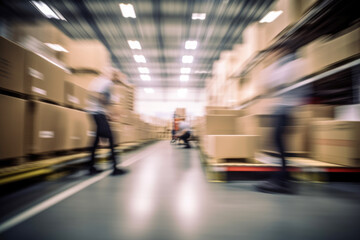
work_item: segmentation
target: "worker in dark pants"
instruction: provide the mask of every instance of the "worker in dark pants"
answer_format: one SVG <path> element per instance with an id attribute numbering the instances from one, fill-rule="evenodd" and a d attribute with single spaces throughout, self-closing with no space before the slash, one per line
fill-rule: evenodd
<path id="1" fill-rule="evenodd" d="M 257 190 L 264 192 L 283 193 L 294 193 L 294 184 L 290 181 L 287 169 L 286 158 L 285 154 L 286 150 L 286 140 L 285 138 L 286 128 L 290 123 L 291 112 L 294 111 L 296 106 L 306 104 L 309 99 L 311 91 L 311 87 L 306 85 L 287 91 L 278 91 L 287 87 L 287 82 L 288 78 L 291 78 L 292 73 L 291 69 L 285 69 L 290 65 L 285 65 L 297 59 L 297 55 L 293 53 L 290 53 L 279 59 L 273 68 L 273 74 L 268 76 L 268 89 L 275 93 L 278 101 L 275 105 L 274 111 L 272 111 L 274 119 L 273 124 L 274 129 L 272 138 L 274 141 L 276 149 L 280 155 L 281 165 L 280 171 L 273 174 L 269 180 L 255 186 Z M 276 72 L 276 69 L 281 69 L 281 71 Z M 279 94 L 276 94 L 277 90 Z"/>
<path id="2" fill-rule="evenodd" d="M 114 150 L 114 140 L 113 135 L 108 122 L 107 118 L 111 118 L 108 108 L 111 104 L 111 92 L 114 85 L 120 82 L 116 71 L 111 68 L 106 68 L 103 73 L 90 84 L 88 104 L 88 110 L 92 116 L 96 125 L 96 136 L 93 145 L 91 149 L 91 156 L 89 164 L 89 170 L 90 174 L 95 174 L 101 171 L 94 167 L 95 161 L 95 152 L 100 139 L 101 138 L 105 138 L 109 140 L 109 146 L 111 150 L 111 159 L 113 163 L 113 175 L 118 175 L 126 173 L 126 171 L 117 167 L 117 163 L 116 156 Z"/>
<path id="3" fill-rule="evenodd" d="M 185 145 L 186 145 L 185 148 L 191 148 L 191 146 L 189 142 L 189 139 L 191 135 L 191 132 L 190 125 L 184 120 L 180 122 L 179 127 L 179 129 L 178 138 L 184 141 Z"/>
<path id="4" fill-rule="evenodd" d="M 290 125 L 289 124 L 290 115 L 292 107 L 288 106 L 281 106 L 276 109 L 274 114 L 274 118 L 273 123 L 274 129 L 272 139 L 274 139 L 276 147 L 280 156 L 281 162 L 281 168 L 279 172 L 275 172 L 268 181 L 262 183 L 256 186 L 259 191 L 270 192 L 289 193 L 293 193 L 293 188 L 290 184 L 289 180 L 290 180 L 287 168 L 285 152 L 286 148 L 285 141 L 286 126 Z"/>

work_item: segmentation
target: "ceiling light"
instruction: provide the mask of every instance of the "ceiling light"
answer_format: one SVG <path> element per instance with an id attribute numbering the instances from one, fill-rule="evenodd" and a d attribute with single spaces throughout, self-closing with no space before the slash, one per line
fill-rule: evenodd
<path id="1" fill-rule="evenodd" d="M 181 88 L 180 90 L 179 88 L 177 92 L 179 97 L 185 97 L 187 94 L 188 90 L 185 88 Z"/>
<path id="2" fill-rule="evenodd" d="M 206 16 L 206 13 L 193 13 L 192 15 L 192 19 L 195 20 L 205 20 Z"/>
<path id="3" fill-rule="evenodd" d="M 45 45 L 46 45 L 50 48 L 56 51 L 61 52 L 70 52 L 64 48 L 60 45 L 59 44 L 45 43 Z"/>
<path id="4" fill-rule="evenodd" d="M 49 18 L 54 18 L 59 20 L 63 20 L 66 21 L 66 20 L 56 9 L 52 8 L 43 2 L 41 1 L 30 1 L 30 3 L 46 17 Z"/>
<path id="5" fill-rule="evenodd" d="M 147 74 L 149 74 L 150 73 L 148 68 L 144 67 L 139 67 L 138 69 L 140 73 Z"/>
<path id="6" fill-rule="evenodd" d="M 123 17 L 127 18 L 131 17 L 129 18 L 136 18 L 135 12 L 132 4 L 125 4 L 121 3 L 120 5 L 119 3 L 120 7 Z"/>
<path id="7" fill-rule="evenodd" d="M 144 88 L 144 91 L 147 93 L 154 93 L 154 89 L 152 88 Z"/>
<path id="8" fill-rule="evenodd" d="M 260 21 L 260 23 L 268 23 L 272 22 L 284 12 L 280 10 L 281 11 L 271 11 L 263 17 Z"/>
<path id="9" fill-rule="evenodd" d="M 135 55 L 133 56 L 136 62 L 141 63 L 146 63 L 146 60 L 144 56 L 142 55 Z"/>
<path id="10" fill-rule="evenodd" d="M 139 41 L 128 40 L 128 43 L 131 49 L 142 49 Z"/>
<path id="11" fill-rule="evenodd" d="M 189 79 L 189 75 L 180 75 L 180 81 L 188 81 Z"/>
<path id="12" fill-rule="evenodd" d="M 183 74 L 190 74 L 191 70 L 191 68 L 181 68 L 181 71 L 179 71 Z"/>
<path id="13" fill-rule="evenodd" d="M 197 45 L 197 41 L 186 41 L 185 45 L 185 49 L 196 49 Z"/>
<path id="14" fill-rule="evenodd" d="M 185 63 L 192 63 L 193 61 L 193 56 L 189 55 L 186 55 L 182 57 L 182 62 Z"/>
<path id="15" fill-rule="evenodd" d="M 141 80 L 146 81 L 151 81 L 151 77 L 148 75 L 140 75 Z"/>
<path id="16" fill-rule="evenodd" d="M 210 73 L 212 72 L 206 71 L 195 71 L 195 74 L 205 74 Z"/>

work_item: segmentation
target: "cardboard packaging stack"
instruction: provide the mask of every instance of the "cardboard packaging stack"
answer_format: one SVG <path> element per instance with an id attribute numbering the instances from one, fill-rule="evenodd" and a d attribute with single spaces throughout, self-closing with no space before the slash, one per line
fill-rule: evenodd
<path id="1" fill-rule="evenodd" d="M 246 113 L 242 110 L 233 110 L 209 107 L 206 108 L 207 115 L 198 119 L 195 129 L 200 134 L 200 145 L 204 152 L 211 158 L 253 158 L 257 148 L 257 135 L 250 135 L 238 134 L 236 123 L 237 119 Z"/>
<path id="2" fill-rule="evenodd" d="M 360 167 L 360 121 L 345 121 L 331 120 L 329 121 L 322 121 L 314 122 L 312 127 L 313 133 L 311 142 L 312 144 L 312 157 L 317 160 L 346 166 L 355 167 Z"/>

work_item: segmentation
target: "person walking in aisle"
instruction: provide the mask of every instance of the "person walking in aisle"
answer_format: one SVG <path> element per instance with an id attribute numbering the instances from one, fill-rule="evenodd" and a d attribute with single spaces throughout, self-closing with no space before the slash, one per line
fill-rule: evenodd
<path id="1" fill-rule="evenodd" d="M 183 140 L 186 145 L 185 148 L 191 148 L 191 145 L 189 143 L 189 139 L 191 135 L 191 129 L 189 123 L 186 122 L 184 118 L 179 124 L 179 129 L 178 138 L 182 140 Z"/>
<path id="2" fill-rule="evenodd" d="M 94 165 L 95 163 L 95 152 L 100 139 L 101 138 L 108 138 L 111 151 L 111 159 L 113 163 L 113 170 L 112 175 L 118 175 L 123 174 L 127 172 L 126 170 L 118 168 L 117 163 L 116 156 L 114 150 L 114 138 L 107 119 L 112 117 L 109 108 L 111 105 L 111 94 L 113 86 L 120 83 L 119 77 L 117 71 L 109 67 L 104 69 L 101 75 L 93 80 L 90 85 L 89 89 L 88 106 L 87 110 L 92 116 L 96 125 L 96 136 L 93 145 L 91 149 L 91 154 L 89 166 L 89 171 L 91 175 L 100 172 L 100 170 L 96 169 Z"/>
<path id="3" fill-rule="evenodd" d="M 275 172 L 268 180 L 255 186 L 258 191 L 277 193 L 293 193 L 294 189 L 293 184 L 289 181 L 290 177 L 287 168 L 287 162 L 285 157 L 286 145 L 286 140 L 285 135 L 287 126 L 290 126 L 291 114 L 294 109 L 294 107 L 305 104 L 308 99 L 310 91 L 308 86 L 303 86 L 293 90 L 285 92 L 276 97 L 278 100 L 272 112 L 273 122 L 273 130 L 272 139 L 280 156 L 281 164 L 281 168 L 279 172 Z M 292 73 L 290 69 L 286 68 L 286 64 L 296 60 L 296 56 L 293 52 L 282 57 L 274 64 L 273 73 L 267 79 L 268 88 L 273 92 L 287 87 L 287 82 Z"/>

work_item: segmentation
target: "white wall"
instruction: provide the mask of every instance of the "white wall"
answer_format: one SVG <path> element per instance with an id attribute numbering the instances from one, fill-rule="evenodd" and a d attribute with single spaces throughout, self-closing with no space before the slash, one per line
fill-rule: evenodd
<path id="1" fill-rule="evenodd" d="M 205 93 L 204 89 L 195 88 L 187 89 L 187 94 L 185 95 L 178 94 L 178 88 L 154 88 L 154 93 L 146 93 L 143 88 L 138 88 L 136 92 L 135 101 L 135 111 L 139 113 L 144 115 L 155 116 L 167 119 L 171 119 L 176 108 L 186 108 L 187 114 L 189 116 L 199 116 L 204 115 L 205 100 Z"/>

